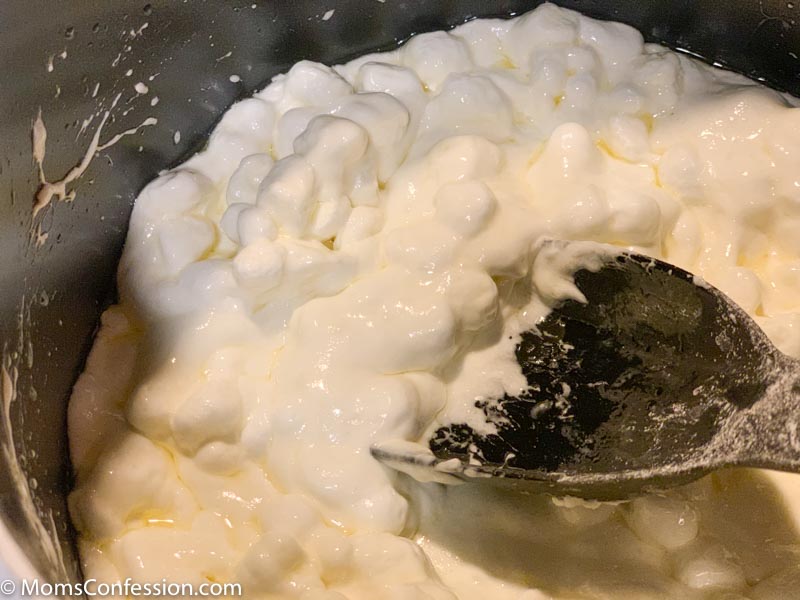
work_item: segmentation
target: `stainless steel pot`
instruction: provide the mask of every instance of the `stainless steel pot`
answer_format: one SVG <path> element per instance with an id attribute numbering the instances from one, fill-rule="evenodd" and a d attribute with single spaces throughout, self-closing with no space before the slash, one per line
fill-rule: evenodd
<path id="1" fill-rule="evenodd" d="M 114 298 L 114 276 L 132 204 L 139 189 L 160 170 L 175 164 L 200 147 L 213 123 L 234 100 L 248 95 L 301 58 L 334 64 L 368 51 L 395 46 L 414 33 L 451 27 L 474 17 L 513 15 L 535 7 L 538 0 L 240 0 L 152 0 L 57 2 L 50 0 L 7 0 L 0 4 L 0 301 L 0 352 L 2 356 L 4 417 L 0 426 L 0 553 L 5 563 L 0 569 L 23 577 L 38 572 L 54 581 L 80 578 L 74 535 L 67 515 L 66 496 L 71 484 L 66 435 L 66 401 L 91 344 L 100 313 Z M 783 0 L 565 0 L 557 3 L 598 17 L 626 22 L 640 29 L 648 40 L 679 48 L 764 81 L 777 88 L 800 95 L 800 4 Z M 32 125 L 40 110 L 47 133 L 44 175 L 56 181 L 81 161 L 103 114 L 110 112 L 102 140 L 141 124 L 146 117 L 158 118 L 158 125 L 129 135 L 98 155 L 73 186 L 77 193 L 73 203 L 59 202 L 32 216 L 40 176 L 32 155 Z M 148 94 L 136 93 L 137 82 L 147 86 Z"/>

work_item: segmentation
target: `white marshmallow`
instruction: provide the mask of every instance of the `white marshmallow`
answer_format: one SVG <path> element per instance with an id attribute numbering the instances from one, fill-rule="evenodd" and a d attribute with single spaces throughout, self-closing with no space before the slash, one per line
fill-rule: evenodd
<path id="1" fill-rule="evenodd" d="M 275 162 L 266 154 L 256 154 L 245 157 L 240 163 L 238 168 L 231 176 L 227 186 L 226 197 L 228 205 L 238 203 L 255 204 L 259 184 L 269 172 Z"/>

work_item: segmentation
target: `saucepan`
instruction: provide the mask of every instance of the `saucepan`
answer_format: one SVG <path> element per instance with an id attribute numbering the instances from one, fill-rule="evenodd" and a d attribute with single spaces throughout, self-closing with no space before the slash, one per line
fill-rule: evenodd
<path id="1" fill-rule="evenodd" d="M 78 580 L 81 576 L 65 499 L 72 484 L 66 433 L 66 402 L 90 347 L 101 311 L 115 298 L 114 276 L 134 198 L 147 181 L 202 147 L 210 128 L 230 104 L 263 87 L 268 80 L 302 58 L 335 64 L 369 51 L 392 48 L 416 33 L 450 28 L 473 18 L 519 14 L 540 4 L 535 0 L 444 0 L 440 1 L 368 0 L 137 0 L 62 2 L 47 0 L 7 0 L 0 5 L 0 343 L 3 411 L 0 428 L 0 576 L 30 577 L 36 574 L 52 581 Z M 648 41 L 659 42 L 762 81 L 774 88 L 800 96 L 800 3 L 777 0 L 559 0 L 559 4 L 595 17 L 625 22 L 640 30 Z M 73 176 L 75 196 L 33 219 L 40 181 L 57 181 Z M 129 133 L 85 162 L 93 131 L 104 117 L 107 135 Z M 43 170 L 33 161 L 44 156 Z"/>

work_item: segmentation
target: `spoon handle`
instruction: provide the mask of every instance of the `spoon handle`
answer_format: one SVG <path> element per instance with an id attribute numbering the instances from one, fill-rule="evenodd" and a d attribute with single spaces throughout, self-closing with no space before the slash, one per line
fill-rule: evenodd
<path id="1" fill-rule="evenodd" d="M 800 362 L 781 355 L 778 360 L 777 375 L 772 378 L 762 397 L 750 407 L 739 412 L 729 430 L 734 435 L 724 436 L 735 465 L 796 472 L 800 472 Z"/>

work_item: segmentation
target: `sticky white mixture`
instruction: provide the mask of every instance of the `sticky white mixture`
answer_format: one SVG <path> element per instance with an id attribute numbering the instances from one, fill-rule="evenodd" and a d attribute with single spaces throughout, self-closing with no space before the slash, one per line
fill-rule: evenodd
<path id="1" fill-rule="evenodd" d="M 655 46 L 625 25 L 598 22 L 548 4 L 513 20 L 475 20 L 452 31 L 417 35 L 396 51 L 370 55 L 335 68 L 304 61 L 226 113 L 203 152 L 147 185 L 136 202 L 119 274 L 120 304 L 108 310 L 70 405 L 69 429 L 77 483 L 70 500 L 86 576 L 111 581 L 241 582 L 247 598 L 540 600 L 545 598 L 786 600 L 800 597 L 800 543 L 788 505 L 800 512 L 800 478 L 741 471 L 722 473 L 665 495 L 618 505 L 601 505 L 415 482 L 380 465 L 368 453 L 372 443 L 416 439 L 441 422 L 476 419 L 475 400 L 525 385 L 513 356 L 514 334 L 545 313 L 541 300 L 560 293 L 558 280 L 532 272 L 537 240 L 544 236 L 598 241 L 631 248 L 680 265 L 723 289 L 752 314 L 784 351 L 800 357 L 800 112 L 770 90 Z"/>

